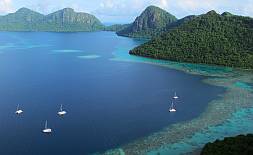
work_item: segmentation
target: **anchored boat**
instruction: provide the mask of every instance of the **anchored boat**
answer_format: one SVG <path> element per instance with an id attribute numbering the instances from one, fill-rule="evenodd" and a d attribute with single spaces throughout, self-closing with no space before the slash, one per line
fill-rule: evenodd
<path id="1" fill-rule="evenodd" d="M 46 119 L 45 125 L 45 129 L 42 130 L 43 133 L 51 133 L 52 131 L 52 129 L 47 127 L 47 121 Z"/>
<path id="2" fill-rule="evenodd" d="M 19 104 L 18 103 L 17 108 L 15 113 L 18 115 L 22 114 L 23 112 L 24 111 L 19 108 Z"/>
<path id="3" fill-rule="evenodd" d="M 172 101 L 171 106 L 169 110 L 169 112 L 176 112 L 176 109 L 174 107 L 174 103 Z"/>
<path id="4" fill-rule="evenodd" d="M 63 107 L 61 103 L 60 111 L 58 113 L 59 116 L 62 116 L 66 114 L 67 112 L 63 110 L 63 108 L 61 107 Z"/>

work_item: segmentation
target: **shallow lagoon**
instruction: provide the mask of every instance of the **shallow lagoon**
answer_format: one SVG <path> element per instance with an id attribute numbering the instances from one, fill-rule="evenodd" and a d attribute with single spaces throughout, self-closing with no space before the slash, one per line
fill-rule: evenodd
<path id="1" fill-rule="evenodd" d="M 222 99 L 220 95 L 224 93 L 224 88 L 210 85 L 201 81 L 209 79 L 204 75 L 192 75 L 181 71 L 181 64 L 140 58 L 127 55 L 128 50 L 144 42 L 145 41 L 115 36 L 115 33 L 107 32 L 81 33 L 19 33 L 1 32 L 0 37 L 0 97 L 1 101 L 0 106 L 0 138 L 1 154 L 45 154 L 86 154 L 103 151 L 119 147 L 126 153 L 136 151 L 144 152 L 156 151 L 162 145 L 157 145 L 141 149 L 130 144 L 144 144 L 139 139 L 159 134 L 151 139 L 161 142 L 157 137 L 162 137 L 167 127 L 177 123 L 181 123 L 200 118 L 206 109 L 209 102 Z M 173 95 L 176 90 L 180 98 L 176 104 L 178 112 L 171 115 L 168 110 Z M 54 130 L 52 135 L 44 135 L 40 132 L 43 128 L 45 120 L 48 120 L 48 125 Z M 61 103 L 68 112 L 65 118 L 60 118 L 56 115 Z M 17 117 L 14 113 L 18 103 L 25 111 L 23 116 Z M 201 70 L 201 73 L 206 73 L 205 67 L 200 69 L 190 66 L 187 71 Z M 215 73 L 224 72 L 224 69 L 217 69 Z M 171 68 L 163 67 L 169 64 L 173 64 Z M 146 63 L 132 63 L 137 61 Z M 236 86 L 237 90 L 242 88 Z M 231 71 L 226 69 L 226 73 Z"/>
<path id="2" fill-rule="evenodd" d="M 221 98 L 213 100 L 210 102 L 205 110 L 200 116 L 189 121 L 182 122 L 173 124 L 166 127 L 162 130 L 145 137 L 136 140 L 130 143 L 123 145 L 119 148 L 107 151 L 105 154 L 141 154 L 156 155 L 158 154 L 163 155 L 174 154 L 172 155 L 186 154 L 194 152 L 199 152 L 206 143 L 229 136 L 234 136 L 240 134 L 253 133 L 253 90 L 252 88 L 253 84 L 253 72 L 250 70 L 242 70 L 223 67 L 183 63 L 178 63 L 169 61 L 157 60 L 128 55 L 119 47 L 117 51 L 114 54 L 114 60 L 141 63 L 151 64 L 167 68 L 179 70 L 194 75 L 201 75 L 207 77 L 202 81 L 211 85 L 222 87 L 226 89 L 225 93 L 221 94 Z"/>

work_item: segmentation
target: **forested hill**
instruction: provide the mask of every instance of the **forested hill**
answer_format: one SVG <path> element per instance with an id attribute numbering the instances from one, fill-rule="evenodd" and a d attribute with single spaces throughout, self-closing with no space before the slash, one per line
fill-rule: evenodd
<path id="1" fill-rule="evenodd" d="M 66 8 L 55 12 L 48 15 L 44 15 L 26 8 L 22 8 L 17 11 L 4 16 L 0 16 L 0 31 L 61 31 L 65 32 L 71 31 L 69 32 L 76 31 L 91 31 L 102 30 L 104 27 L 98 19 L 94 16 L 86 13 L 76 12 L 72 9 L 70 8 Z"/>
<path id="2" fill-rule="evenodd" d="M 166 26 L 178 20 L 177 19 L 177 18 L 164 10 L 158 7 L 154 6 L 149 6 L 142 12 L 140 16 L 137 17 L 134 22 L 125 28 L 117 32 L 118 35 L 130 37 L 139 37 L 150 38 L 154 36 L 160 35 L 164 28 L 166 28 Z"/>
<path id="3" fill-rule="evenodd" d="M 201 155 L 249 155 L 253 154 L 253 136 L 252 134 L 249 134 L 245 135 L 239 135 L 235 137 L 227 137 L 223 139 L 225 140 L 216 140 L 215 142 L 206 144 L 203 149 L 201 153 Z"/>
<path id="4" fill-rule="evenodd" d="M 131 24 L 115 24 L 113 25 L 107 26 L 103 29 L 106 31 L 116 31 L 114 32 L 121 31 L 123 29 L 124 29 L 130 25 Z"/>
<path id="5" fill-rule="evenodd" d="M 181 62 L 197 63 L 210 64 L 234 67 L 247 68 L 253 69 L 253 19 L 249 17 L 237 16 L 226 12 L 220 15 L 213 11 L 211 11 L 205 14 L 196 17 L 175 27 L 171 30 L 156 38 L 130 51 L 130 54 L 154 58 L 159 59 L 163 59 Z"/>

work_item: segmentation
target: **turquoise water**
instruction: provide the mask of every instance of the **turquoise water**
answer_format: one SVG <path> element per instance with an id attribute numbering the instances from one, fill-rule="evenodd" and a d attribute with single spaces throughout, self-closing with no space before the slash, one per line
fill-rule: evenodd
<path id="1" fill-rule="evenodd" d="M 223 94 L 220 94 L 221 98 L 211 101 L 206 109 L 199 117 L 192 120 L 167 126 L 162 130 L 145 137 L 124 145 L 117 149 L 107 151 L 105 154 L 128 154 L 132 155 L 137 154 L 145 154 L 154 155 L 158 154 L 165 155 L 176 155 L 193 152 L 196 150 L 200 150 L 207 142 L 211 142 L 217 139 L 222 139 L 227 136 L 234 136 L 240 134 L 253 133 L 253 119 L 252 115 L 253 109 L 253 91 L 252 86 L 253 72 L 251 71 L 234 70 L 231 68 L 212 66 L 193 64 L 170 62 L 172 61 L 157 60 L 135 56 L 128 55 L 123 48 L 119 47 L 114 53 L 114 56 L 113 60 L 120 61 L 125 61 L 135 63 L 144 63 L 161 66 L 167 68 L 179 70 L 194 75 L 202 75 L 208 77 L 202 81 L 211 85 L 224 87 L 227 91 Z"/>
<path id="2" fill-rule="evenodd" d="M 78 58 L 85 59 L 95 59 L 101 57 L 98 55 L 81 55 L 83 56 L 78 56 Z"/>
<path id="3" fill-rule="evenodd" d="M 120 47 L 118 47 L 113 54 L 114 54 L 114 58 L 112 58 L 112 60 L 125 61 L 137 62 L 153 64 L 167 67 L 180 70 L 183 70 L 189 73 L 189 72 L 192 74 L 204 75 L 213 76 L 222 76 L 220 75 L 226 76 L 227 74 L 225 73 L 231 74 L 232 69 L 227 67 L 212 66 L 201 64 L 196 64 L 182 63 L 172 62 L 174 61 L 160 60 L 142 57 L 137 56 L 133 55 L 129 55 L 126 51 L 130 50 L 128 48 Z"/>
<path id="4" fill-rule="evenodd" d="M 195 133 L 191 138 L 188 138 L 184 139 L 180 142 L 168 145 L 169 146 L 163 146 L 165 147 L 148 153 L 150 155 L 155 155 L 159 152 L 161 155 L 176 154 L 174 155 L 185 153 L 187 153 L 204 146 L 207 142 L 211 142 L 216 140 L 217 139 L 221 139 L 224 137 L 235 136 L 239 134 L 243 134 L 252 133 L 253 131 L 253 108 L 249 108 L 245 109 L 242 109 L 232 114 L 231 118 L 227 119 L 223 124 L 211 127 L 200 132 Z"/>
<path id="5" fill-rule="evenodd" d="M 53 52 L 60 53 L 78 53 L 83 51 L 79 50 L 67 49 L 66 49 L 63 49 L 59 50 L 52 50 Z"/>
<path id="6" fill-rule="evenodd" d="M 236 82 L 234 85 L 237 87 L 239 87 L 243 89 L 252 90 L 252 86 L 246 83 L 242 82 Z"/>
<path id="7" fill-rule="evenodd" d="M 38 155 L 73 154 L 77 155 L 90 154 L 97 152 L 103 152 L 110 149 L 121 147 L 120 154 L 130 150 L 123 147 L 137 140 L 161 131 L 171 125 L 188 121 L 198 118 L 205 111 L 210 101 L 222 98 L 218 94 L 223 94 L 226 89 L 201 82 L 207 77 L 198 75 L 193 75 L 173 69 L 145 63 L 135 63 L 119 60 L 115 55 L 119 50 L 128 57 L 128 50 L 146 41 L 120 37 L 111 32 L 78 33 L 0 32 L 0 39 L 0 147 L 0 154 L 6 155 L 13 154 Z M 180 98 L 176 103 L 177 113 L 172 114 L 168 112 L 175 90 Z M 45 135 L 41 132 L 46 120 L 54 132 L 50 135 Z M 62 118 L 57 116 L 61 103 L 67 112 L 66 116 Z M 25 113 L 18 118 L 14 113 L 18 103 Z M 193 88 L 198 92 L 193 94 Z M 128 147 L 135 150 L 135 147 Z"/>
<path id="8" fill-rule="evenodd" d="M 105 154 L 127 154 L 131 155 L 140 154 L 181 154 L 191 152 L 202 147 L 207 142 L 235 135 L 252 132 L 253 94 L 252 85 L 253 73 L 249 71 L 234 70 L 229 68 L 214 66 L 180 63 L 132 56 L 128 54 L 129 50 L 147 41 L 120 37 L 110 32 L 96 32 L 94 33 L 0 33 L 0 131 L 0 138 L 1 154 L 60 154 L 87 154 L 106 151 Z M 176 104 L 178 112 L 174 114 L 167 113 L 170 102 L 170 98 L 176 90 L 181 100 Z M 53 135 L 45 136 L 41 132 L 46 118 L 53 129 Z M 64 104 L 68 114 L 63 119 L 55 116 L 60 104 Z M 18 103 L 26 111 L 22 117 L 17 117 L 14 113 Z"/>

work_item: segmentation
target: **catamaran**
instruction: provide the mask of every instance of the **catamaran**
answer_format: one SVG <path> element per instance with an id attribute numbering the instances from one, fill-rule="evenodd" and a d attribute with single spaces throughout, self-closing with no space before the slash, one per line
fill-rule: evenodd
<path id="1" fill-rule="evenodd" d="M 169 112 L 176 112 L 176 109 L 174 107 L 174 103 L 172 101 L 171 106 L 169 110 Z"/>
<path id="2" fill-rule="evenodd" d="M 19 105 L 18 103 L 17 108 L 15 113 L 18 115 L 19 115 L 24 112 L 20 109 L 19 110 Z"/>
<path id="3" fill-rule="evenodd" d="M 58 113 L 59 116 L 62 116 L 66 114 L 67 112 L 63 110 L 62 105 L 61 103 L 60 111 Z"/>
<path id="4" fill-rule="evenodd" d="M 47 127 L 47 121 L 46 119 L 45 125 L 45 129 L 42 130 L 43 133 L 51 133 L 53 131 L 51 129 Z"/>
<path id="5" fill-rule="evenodd" d="M 179 98 L 176 93 L 176 91 L 173 98 L 174 99 L 178 99 Z"/>

